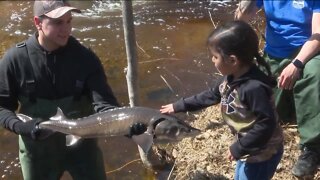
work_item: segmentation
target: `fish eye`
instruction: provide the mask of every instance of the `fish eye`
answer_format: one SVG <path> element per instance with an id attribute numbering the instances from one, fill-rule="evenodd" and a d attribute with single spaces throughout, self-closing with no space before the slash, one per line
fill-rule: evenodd
<path id="1" fill-rule="evenodd" d="M 190 133 L 191 131 L 191 129 L 185 129 L 184 128 L 185 132 Z"/>

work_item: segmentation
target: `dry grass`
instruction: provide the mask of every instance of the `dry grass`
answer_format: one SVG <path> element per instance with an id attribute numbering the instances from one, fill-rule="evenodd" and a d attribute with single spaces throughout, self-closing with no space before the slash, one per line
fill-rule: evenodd
<path id="1" fill-rule="evenodd" d="M 192 124 L 195 127 L 202 129 L 203 133 L 192 139 L 190 138 L 185 139 L 172 147 L 168 149 L 174 158 L 175 159 L 174 168 L 169 179 L 178 179 L 176 180 L 194 179 L 198 180 L 205 179 L 215 179 L 219 180 L 233 179 L 235 162 L 230 162 L 226 157 L 226 153 L 232 140 L 232 136 L 228 127 L 224 125 L 220 117 L 220 114 L 217 106 L 215 107 L 208 108 L 204 111 L 192 116 L 196 119 Z M 274 180 L 287 180 L 298 179 L 291 175 L 291 169 L 299 154 L 298 146 L 299 137 L 295 126 L 283 125 L 285 140 L 285 149 L 283 157 L 274 176 Z M 318 172 L 313 179 L 320 179 L 320 175 Z"/>

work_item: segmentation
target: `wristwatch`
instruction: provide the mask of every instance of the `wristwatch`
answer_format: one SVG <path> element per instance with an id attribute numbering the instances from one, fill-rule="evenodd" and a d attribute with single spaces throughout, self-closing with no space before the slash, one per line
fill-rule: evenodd
<path id="1" fill-rule="evenodd" d="M 293 65 L 297 67 L 297 68 L 302 70 L 304 68 L 304 64 L 298 59 L 295 59 L 290 62 L 293 63 Z"/>

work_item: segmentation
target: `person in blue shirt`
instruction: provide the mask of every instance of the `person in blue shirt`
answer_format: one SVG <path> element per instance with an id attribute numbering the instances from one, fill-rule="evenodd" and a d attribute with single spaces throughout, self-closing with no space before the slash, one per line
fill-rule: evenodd
<path id="1" fill-rule="evenodd" d="M 244 1 L 240 2 L 235 14 L 235 18 L 248 21 L 253 17 L 260 8 L 264 8 L 266 23 L 266 41 L 264 51 L 264 56 L 271 67 L 272 73 L 278 77 L 278 85 L 275 89 L 276 104 L 281 120 L 286 122 L 294 114 L 296 119 L 300 136 L 300 144 L 301 153 L 297 161 L 292 170 L 293 175 L 300 177 L 311 176 L 316 172 L 320 159 L 320 112 L 319 108 L 320 104 L 320 57 L 319 53 L 320 43 L 320 1 L 316 0 L 256 0 L 254 1 Z"/>

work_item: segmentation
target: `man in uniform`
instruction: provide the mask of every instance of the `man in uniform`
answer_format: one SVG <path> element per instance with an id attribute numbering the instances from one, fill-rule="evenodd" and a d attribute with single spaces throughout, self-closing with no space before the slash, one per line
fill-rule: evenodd
<path id="1" fill-rule="evenodd" d="M 40 139 L 45 132 L 37 127 L 40 122 L 54 116 L 59 106 L 68 118 L 78 118 L 117 107 L 118 103 L 112 91 L 107 82 L 104 70 L 97 56 L 90 50 L 79 43 L 75 38 L 70 35 L 71 31 L 72 12 L 80 13 L 80 10 L 61 0 L 43 0 L 34 2 L 34 22 L 37 32 L 24 42 L 18 44 L 7 52 L 0 63 L 0 122 L 1 126 L 19 135 L 19 155 L 24 180 L 58 180 L 67 170 L 74 179 L 99 180 L 106 179 L 104 164 L 101 150 L 98 146 L 96 139 L 85 139 L 75 146 L 67 147 L 65 135 L 60 133 L 55 133 L 44 139 Z M 20 112 L 34 118 L 25 123 L 18 119 L 15 112 L 18 108 L 20 104 Z"/>

